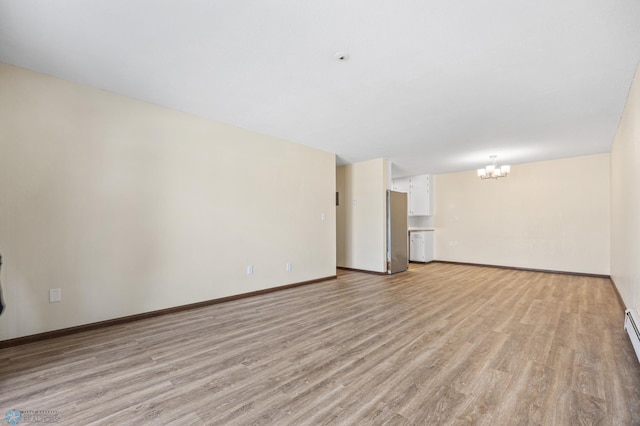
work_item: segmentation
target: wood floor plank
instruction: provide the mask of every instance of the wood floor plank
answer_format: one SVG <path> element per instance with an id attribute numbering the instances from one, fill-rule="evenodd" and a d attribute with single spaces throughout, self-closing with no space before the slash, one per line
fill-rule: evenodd
<path id="1" fill-rule="evenodd" d="M 494 422 L 493 415 L 498 407 L 508 398 L 508 392 L 510 392 L 509 384 L 511 383 L 512 375 L 489 367 L 477 374 L 469 390 L 465 393 L 468 397 L 465 403 L 461 405 L 456 417 L 456 424 L 491 425 L 498 424 Z"/>
<path id="2" fill-rule="evenodd" d="M 432 263 L 412 266 L 407 272 L 386 277 L 351 271 L 338 271 L 338 279 L 31 344 L 0 350 L 0 410 L 57 410 L 63 424 L 312 425 L 537 424 L 640 424 L 640 366 L 622 326 L 622 308 L 608 279 L 461 265 Z"/>

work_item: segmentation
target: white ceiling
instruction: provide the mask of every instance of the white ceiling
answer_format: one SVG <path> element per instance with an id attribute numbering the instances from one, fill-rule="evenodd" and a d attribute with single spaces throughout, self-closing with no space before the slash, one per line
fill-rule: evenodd
<path id="1" fill-rule="evenodd" d="M 497 154 L 499 163 L 519 163 L 609 151 L 640 55 L 640 2 L 636 0 L 393 0 L 208 0 L 0 0 L 0 61 L 270 135 L 337 153 L 340 164 L 384 157 L 394 162 L 394 176 L 467 170 L 488 164 L 490 154 Z M 335 52 L 348 52 L 350 59 L 341 63 L 334 58 Z"/>

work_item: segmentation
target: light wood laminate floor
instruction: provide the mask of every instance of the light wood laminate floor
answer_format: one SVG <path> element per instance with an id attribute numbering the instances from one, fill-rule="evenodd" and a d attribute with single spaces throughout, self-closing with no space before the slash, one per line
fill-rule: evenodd
<path id="1" fill-rule="evenodd" d="M 411 268 L 408 272 L 386 277 L 339 270 L 338 279 L 18 347 L 0 350 L 0 410 L 57 410 L 62 424 L 246 425 L 365 424 L 419 425 L 460 424 L 513 425 L 640 424 L 640 367 L 623 327 L 623 310 L 608 279 L 435 263 Z"/>

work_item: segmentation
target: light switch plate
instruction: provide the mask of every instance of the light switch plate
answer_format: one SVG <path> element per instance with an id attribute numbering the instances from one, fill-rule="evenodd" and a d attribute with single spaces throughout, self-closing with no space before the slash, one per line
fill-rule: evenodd
<path id="1" fill-rule="evenodd" d="M 57 288 L 53 289 L 49 289 L 49 303 L 53 303 L 62 301 L 61 300 L 61 290 L 60 288 Z"/>

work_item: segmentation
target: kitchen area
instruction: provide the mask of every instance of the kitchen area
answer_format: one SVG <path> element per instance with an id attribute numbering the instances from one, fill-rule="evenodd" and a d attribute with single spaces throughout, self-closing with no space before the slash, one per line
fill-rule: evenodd
<path id="1" fill-rule="evenodd" d="M 407 194 L 408 234 L 408 250 L 410 262 L 427 263 L 434 260 L 434 238 L 433 215 L 433 179 L 431 175 L 419 175 L 407 177 L 392 179 L 392 191 L 402 192 Z"/>
<path id="2" fill-rule="evenodd" d="M 392 163 L 382 158 L 344 165 L 336 168 L 336 264 L 338 268 L 384 274 L 400 273 L 407 270 L 409 262 L 429 263 L 435 259 L 434 246 L 434 201 L 433 176 L 427 174 L 397 178 L 393 177 Z"/>

